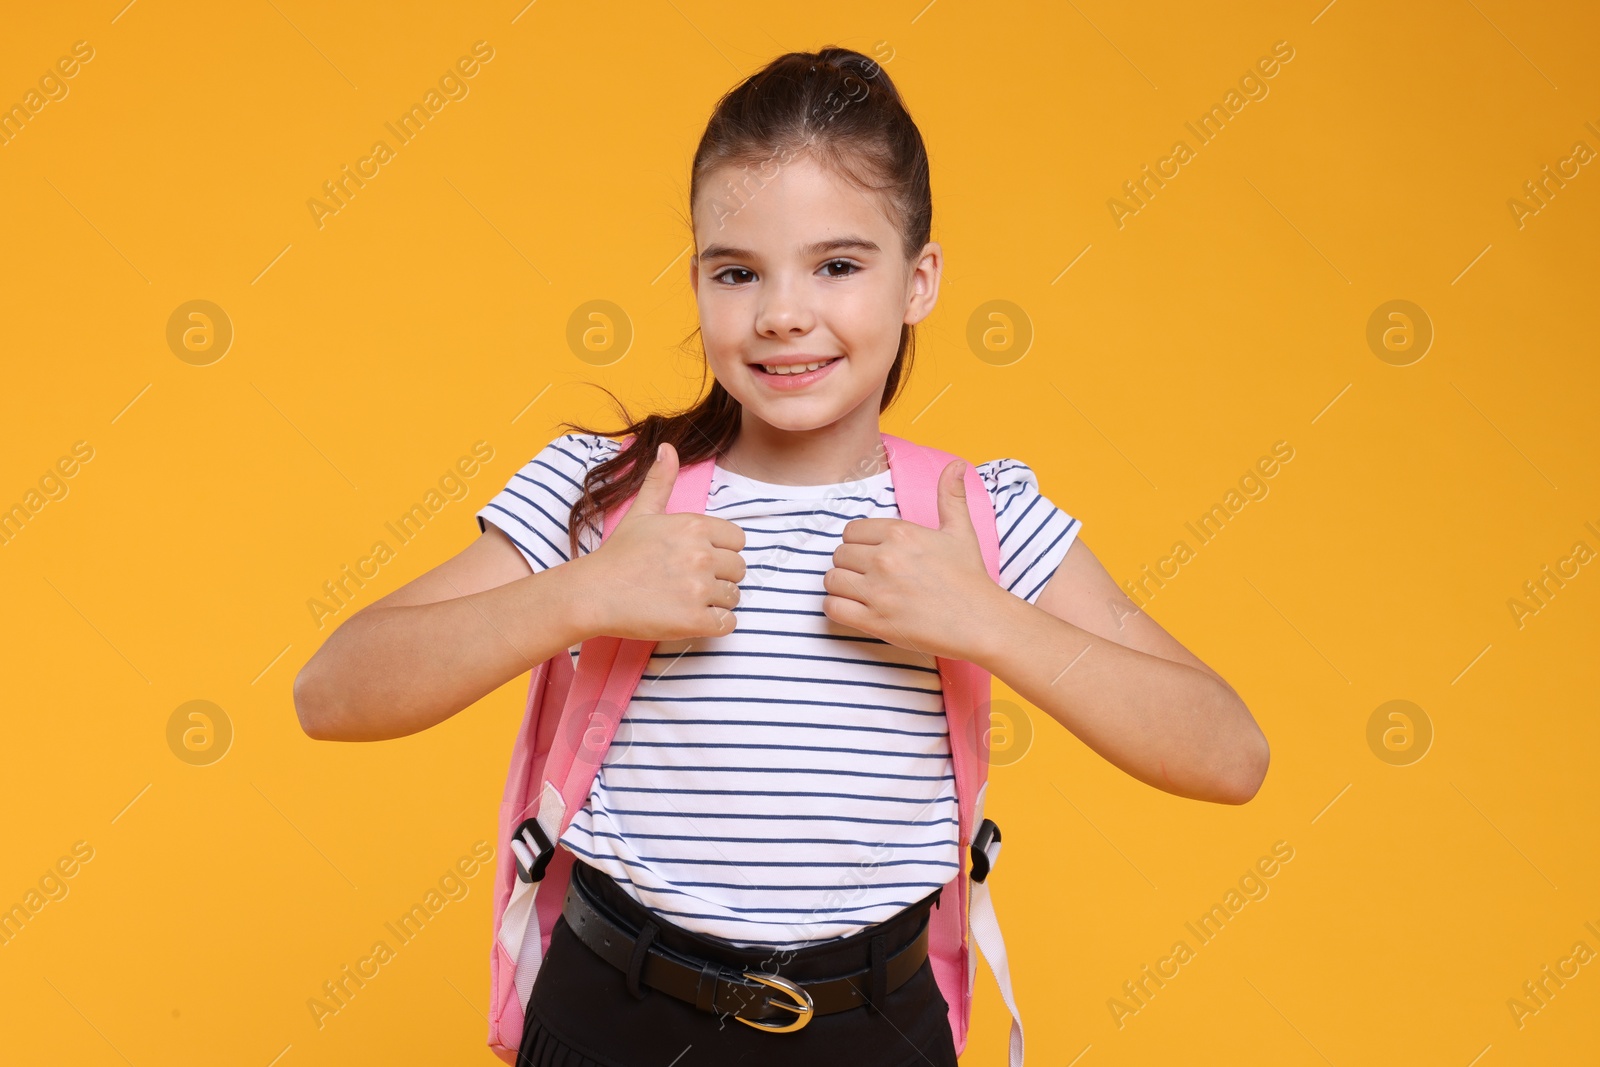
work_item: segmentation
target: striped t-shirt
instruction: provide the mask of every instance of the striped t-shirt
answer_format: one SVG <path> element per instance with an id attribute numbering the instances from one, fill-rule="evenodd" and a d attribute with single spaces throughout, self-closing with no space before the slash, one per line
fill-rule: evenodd
<path id="1" fill-rule="evenodd" d="M 559 844 L 616 879 L 630 896 L 676 925 L 745 946 L 785 948 L 852 934 L 926 897 L 958 873 L 957 799 L 939 676 L 932 660 L 834 622 L 822 610 L 823 578 L 847 521 L 868 517 L 899 518 L 889 471 L 841 484 L 798 486 L 764 483 L 715 466 L 705 512 L 740 525 L 746 538 L 736 629 L 727 636 L 658 642 L 586 800 Z M 588 470 L 618 453 L 621 443 L 598 435 L 566 434 L 547 445 L 477 512 L 480 530 L 490 521 L 510 537 L 536 572 L 568 560 L 568 519 Z M 1012 458 L 975 466 L 996 506 L 1002 586 L 1034 603 L 1082 525 L 1042 496 L 1032 469 Z M 579 535 L 580 556 L 599 547 L 599 530 L 591 523 Z"/>

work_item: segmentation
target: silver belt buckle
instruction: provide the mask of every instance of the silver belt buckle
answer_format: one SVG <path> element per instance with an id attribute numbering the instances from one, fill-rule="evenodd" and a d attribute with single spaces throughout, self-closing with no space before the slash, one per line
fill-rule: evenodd
<path id="1" fill-rule="evenodd" d="M 793 1012 L 798 1016 L 793 1022 L 781 1023 L 747 1019 L 737 1015 L 733 1016 L 746 1025 L 771 1032 L 791 1032 L 804 1027 L 814 1015 L 814 1004 L 808 992 L 793 982 L 775 974 L 769 975 L 745 971 L 744 977 L 783 991 L 791 997 L 794 1003 L 775 1001 L 768 995 L 767 1003 L 774 1007 Z"/>

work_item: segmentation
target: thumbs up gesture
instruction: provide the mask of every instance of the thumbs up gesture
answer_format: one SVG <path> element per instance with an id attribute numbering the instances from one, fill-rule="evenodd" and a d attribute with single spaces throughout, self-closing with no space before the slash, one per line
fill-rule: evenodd
<path id="1" fill-rule="evenodd" d="M 845 525 L 842 544 L 833 552 L 833 568 L 824 574 L 824 613 L 833 620 L 897 646 L 927 655 L 958 659 L 973 659 L 974 631 L 986 616 L 985 604 L 997 604 L 996 595 L 1011 596 L 989 576 L 967 505 L 964 461 L 953 461 L 942 470 L 938 486 L 938 530 L 900 519 L 878 518 L 855 519 Z"/>
<path id="2" fill-rule="evenodd" d="M 726 635 L 736 629 L 734 610 L 740 600 L 738 582 L 745 577 L 744 531 L 733 522 L 695 512 L 665 513 L 680 468 L 674 446 L 663 443 L 627 513 L 600 547 L 575 561 L 590 572 L 591 613 L 597 633 L 624 638 L 659 641 Z"/>

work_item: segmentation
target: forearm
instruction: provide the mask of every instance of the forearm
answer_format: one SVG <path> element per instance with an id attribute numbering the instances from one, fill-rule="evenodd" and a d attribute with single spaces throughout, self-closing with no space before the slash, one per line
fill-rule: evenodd
<path id="1" fill-rule="evenodd" d="M 1267 744 L 1252 716 L 1231 687 L 1206 671 L 1129 648 L 1091 633 L 1002 590 L 982 613 L 983 626 L 974 627 L 970 656 L 1027 701 L 1054 718 L 1102 757 L 1145 783 L 1180 796 L 1221 803 L 1242 803 L 1252 797 L 1266 772 Z"/>
<path id="2" fill-rule="evenodd" d="M 478 593 L 432 603 L 386 607 L 379 604 L 355 614 L 332 634 L 295 681 L 295 702 L 308 735 L 323 740 L 368 741 L 407 736 L 438 724 L 520 674 L 592 635 L 585 612 L 581 558 Z"/>

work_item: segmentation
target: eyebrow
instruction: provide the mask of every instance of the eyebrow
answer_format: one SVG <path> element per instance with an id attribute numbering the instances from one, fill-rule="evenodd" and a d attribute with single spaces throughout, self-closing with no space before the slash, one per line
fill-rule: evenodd
<path id="1" fill-rule="evenodd" d="M 809 258 L 844 250 L 853 250 L 865 253 L 876 253 L 882 251 L 875 242 L 856 236 L 846 236 L 812 243 L 799 249 L 801 256 Z M 699 257 L 702 261 L 724 259 L 743 259 L 752 260 L 758 258 L 756 252 L 726 245 L 712 244 L 701 251 Z"/>

